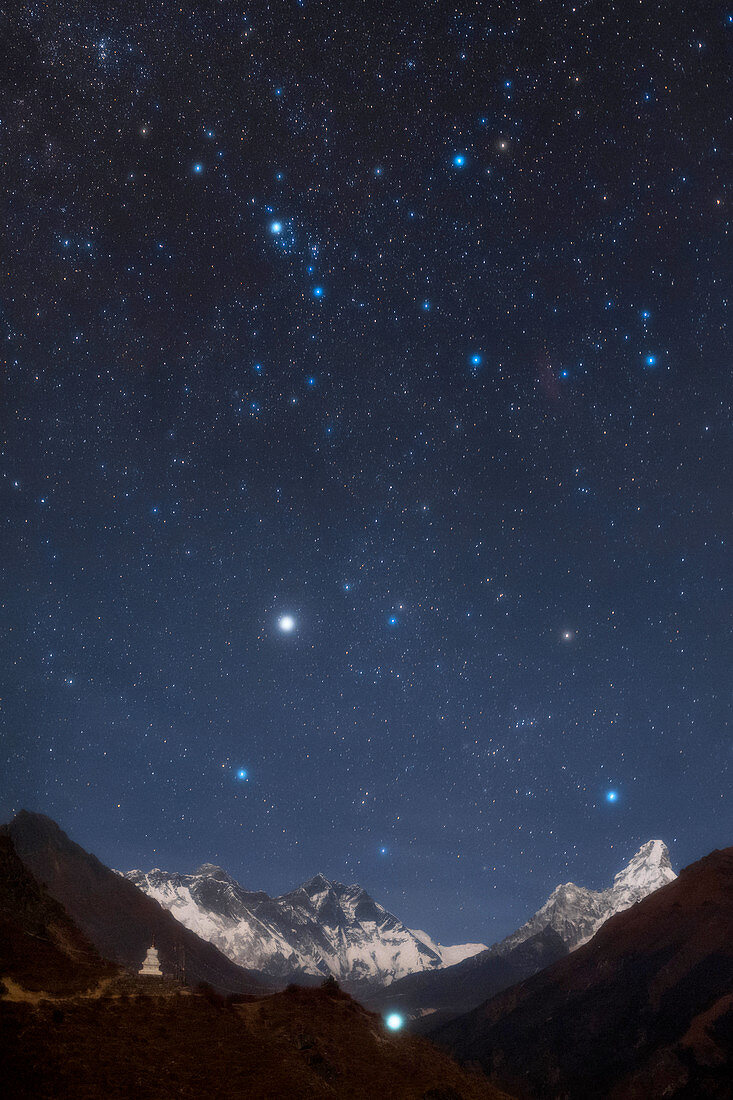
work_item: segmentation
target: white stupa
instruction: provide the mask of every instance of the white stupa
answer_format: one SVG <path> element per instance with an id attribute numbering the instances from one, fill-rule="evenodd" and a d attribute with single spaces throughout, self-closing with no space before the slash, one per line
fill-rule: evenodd
<path id="1" fill-rule="evenodd" d="M 163 977 L 156 946 L 152 945 L 148 950 L 144 961 L 142 967 L 139 972 L 139 976 Z"/>

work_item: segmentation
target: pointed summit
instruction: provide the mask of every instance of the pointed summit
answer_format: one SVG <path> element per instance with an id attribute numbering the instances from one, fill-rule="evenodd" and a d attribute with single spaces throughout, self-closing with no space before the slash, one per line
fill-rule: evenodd
<path id="1" fill-rule="evenodd" d="M 302 884 L 301 888 L 310 896 L 326 891 L 334 885 L 324 874 L 319 872 L 308 880 Z"/>
<path id="2" fill-rule="evenodd" d="M 204 863 L 195 871 L 195 875 L 214 879 L 225 882 L 234 882 L 230 875 L 221 867 L 212 863 Z"/>
<path id="3" fill-rule="evenodd" d="M 661 877 L 668 881 L 675 877 L 671 865 L 669 851 L 664 842 L 658 839 L 653 839 L 645 843 L 632 858 L 624 869 L 615 876 L 614 885 L 622 880 L 627 880 L 639 878 Z"/>
<path id="4" fill-rule="evenodd" d="M 613 885 L 609 893 L 612 897 L 614 912 L 618 912 L 628 908 L 644 897 L 672 881 L 677 877 L 672 868 L 667 847 L 661 840 L 650 840 L 640 848 L 625 867 L 615 876 Z"/>
<path id="5" fill-rule="evenodd" d="M 559 934 L 571 951 L 587 941 L 612 916 L 630 907 L 677 877 L 671 866 L 668 849 L 661 840 L 654 839 L 645 843 L 622 870 L 617 873 L 611 887 L 602 891 L 594 891 L 570 882 L 556 887 L 546 902 L 524 926 L 503 941 L 509 948 L 550 927 Z"/>

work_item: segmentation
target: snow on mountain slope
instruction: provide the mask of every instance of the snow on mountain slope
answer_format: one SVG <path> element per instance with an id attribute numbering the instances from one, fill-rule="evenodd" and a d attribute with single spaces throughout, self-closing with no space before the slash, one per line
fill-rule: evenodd
<path id="1" fill-rule="evenodd" d="M 510 949 L 549 926 L 559 934 L 571 951 L 591 938 L 601 925 L 612 916 L 628 908 L 677 877 L 671 866 L 668 849 L 661 840 L 649 840 L 635 855 L 626 866 L 616 875 L 612 886 L 602 891 L 594 891 L 572 883 L 558 885 L 546 902 L 524 926 L 501 942 Z"/>
<path id="2" fill-rule="evenodd" d="M 445 946 L 438 943 L 423 930 L 413 930 L 413 935 L 442 958 L 443 967 L 451 966 L 488 949 L 486 944 L 480 943 L 469 943 L 449 946 Z"/>
<path id="3" fill-rule="evenodd" d="M 357 885 L 346 886 L 317 875 L 290 893 L 274 899 L 262 892 L 247 891 L 219 867 L 207 863 L 191 876 L 154 869 L 147 874 L 137 870 L 128 872 L 125 877 L 172 912 L 177 919 L 201 937 L 212 942 L 234 961 L 281 979 L 291 979 L 299 975 L 330 976 L 346 981 L 368 981 L 386 984 L 409 973 L 442 967 L 485 948 L 483 944 L 443 947 L 421 933 L 412 932 Z"/>

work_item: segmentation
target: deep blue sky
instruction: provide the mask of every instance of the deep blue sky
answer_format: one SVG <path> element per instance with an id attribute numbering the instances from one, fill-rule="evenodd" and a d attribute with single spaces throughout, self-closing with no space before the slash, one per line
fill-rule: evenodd
<path id="1" fill-rule="evenodd" d="M 645 839 L 661 836 L 678 866 L 732 841 L 729 608 L 731 472 L 730 404 L 732 16 L 718 5 L 652 3 L 302 3 L 187 5 L 187 16 L 166 4 L 23 3 L 19 20 L 4 26 L 2 127 L 6 254 L 0 310 L 5 358 L 0 459 L 3 679 L 1 813 L 38 808 L 113 866 L 190 870 L 206 859 L 221 863 L 247 886 L 281 893 L 316 872 L 363 885 L 402 918 L 444 940 L 495 939 L 521 922 L 560 880 L 603 886 Z"/>

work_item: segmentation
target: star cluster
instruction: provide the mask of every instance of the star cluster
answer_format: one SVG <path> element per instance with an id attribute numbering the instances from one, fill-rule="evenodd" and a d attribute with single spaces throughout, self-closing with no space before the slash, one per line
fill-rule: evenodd
<path id="1" fill-rule="evenodd" d="M 561 879 L 603 885 L 639 843 L 660 834 L 683 863 L 730 839 L 730 740 L 723 604 L 730 535 L 730 286 L 731 20 L 712 5 L 538 3 L 329 5 L 324 3 L 159 7 L 49 1 L 4 23 L 5 106 L 0 129 L 4 177 L 2 517 L 3 810 L 42 809 L 114 866 L 155 864 L 183 870 L 213 858 L 251 887 L 280 893 L 319 870 L 363 885 L 408 922 L 444 939 L 489 938 L 512 929 Z"/>

